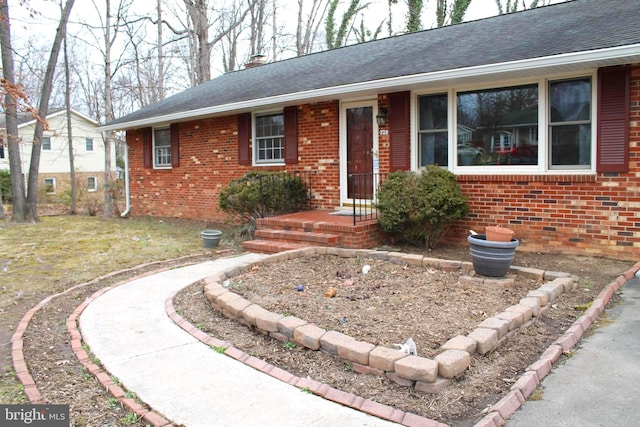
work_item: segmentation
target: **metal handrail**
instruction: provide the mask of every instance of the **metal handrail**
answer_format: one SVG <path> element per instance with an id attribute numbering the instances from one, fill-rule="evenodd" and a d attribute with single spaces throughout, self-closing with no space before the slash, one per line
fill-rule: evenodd
<path id="1" fill-rule="evenodd" d="M 259 175 L 260 217 L 274 216 L 304 210 L 308 210 L 312 208 L 312 181 L 311 176 L 314 172 L 297 171 Z M 301 201 L 301 196 L 300 191 L 304 191 L 304 195 Z"/>
<path id="2" fill-rule="evenodd" d="M 388 174 L 386 173 L 357 173 L 348 175 L 348 196 L 353 205 L 352 213 L 353 215 L 353 224 L 355 225 L 359 222 L 373 220 L 377 220 L 378 216 L 378 211 L 375 204 L 377 197 L 377 193 L 382 183 Z"/>

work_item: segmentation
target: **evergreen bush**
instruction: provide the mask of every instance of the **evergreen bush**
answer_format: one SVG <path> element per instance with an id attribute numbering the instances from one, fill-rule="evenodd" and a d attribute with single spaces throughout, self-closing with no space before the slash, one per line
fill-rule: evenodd
<path id="1" fill-rule="evenodd" d="M 252 234 L 257 218 L 272 216 L 298 211 L 304 208 L 307 198 L 307 188 L 299 176 L 284 173 L 262 172 L 249 172 L 239 179 L 233 180 L 220 192 L 219 201 L 219 209 L 233 217 L 246 227 L 247 234 Z"/>
<path id="2" fill-rule="evenodd" d="M 391 173 L 381 186 L 377 196 L 377 207 L 380 213 L 379 222 L 383 230 L 393 234 L 401 241 L 414 245 L 434 248 L 455 221 L 468 215 L 469 208 L 467 203 L 468 197 L 463 194 L 454 174 L 438 166 L 432 165 L 418 173 L 407 171 L 400 171 Z"/>

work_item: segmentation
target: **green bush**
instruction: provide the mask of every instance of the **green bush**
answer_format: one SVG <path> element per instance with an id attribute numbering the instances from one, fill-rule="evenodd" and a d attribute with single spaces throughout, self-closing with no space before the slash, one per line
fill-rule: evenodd
<path id="1" fill-rule="evenodd" d="M 7 203 L 12 201 L 12 194 L 11 183 L 10 172 L 6 170 L 0 170 L 0 189 L 2 196 L 3 202 Z"/>
<path id="2" fill-rule="evenodd" d="M 377 196 L 377 204 L 380 214 L 379 223 L 384 231 L 395 234 L 398 239 L 409 244 L 434 248 L 455 220 L 462 218 L 468 215 L 467 197 L 463 195 L 453 173 L 434 165 L 419 173 L 400 171 L 391 173 L 382 184 Z"/>
<path id="3" fill-rule="evenodd" d="M 232 181 L 220 192 L 219 201 L 219 209 L 228 214 L 252 230 L 257 218 L 271 216 L 298 211 L 302 209 L 306 203 L 307 193 L 306 187 L 302 180 L 297 176 L 282 173 L 264 172 L 251 172 L 238 179 Z"/>

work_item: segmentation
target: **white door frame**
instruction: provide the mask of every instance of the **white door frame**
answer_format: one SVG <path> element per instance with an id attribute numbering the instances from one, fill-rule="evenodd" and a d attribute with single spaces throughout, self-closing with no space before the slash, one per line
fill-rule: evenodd
<path id="1" fill-rule="evenodd" d="M 372 118 L 373 132 L 372 130 L 373 170 L 374 174 L 379 172 L 379 129 L 375 118 L 378 113 L 378 103 L 376 99 L 358 101 L 341 103 L 340 108 L 339 128 L 340 140 L 339 144 L 340 174 L 340 196 L 341 206 L 349 205 L 353 203 L 352 199 L 348 199 L 348 193 L 347 154 L 347 138 L 346 113 L 348 109 L 362 107 L 372 107 Z"/>

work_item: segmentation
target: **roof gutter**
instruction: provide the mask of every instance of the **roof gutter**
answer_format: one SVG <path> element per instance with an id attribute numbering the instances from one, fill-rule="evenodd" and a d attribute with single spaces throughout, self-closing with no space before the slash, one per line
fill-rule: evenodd
<path id="1" fill-rule="evenodd" d="M 253 109 L 257 107 L 334 97 L 340 95 L 369 91 L 377 91 L 397 87 L 482 76 L 525 70 L 536 70 L 578 64 L 585 66 L 595 67 L 604 62 L 615 62 L 619 60 L 621 64 L 630 59 L 634 62 L 640 62 L 640 44 L 634 44 L 625 46 L 603 49 L 569 53 L 502 63 L 416 74 L 391 78 L 291 93 L 264 98 L 254 99 L 193 110 L 186 111 L 100 127 L 100 130 L 107 131 L 119 130 L 144 127 L 160 123 L 166 123 L 236 111 Z"/>

